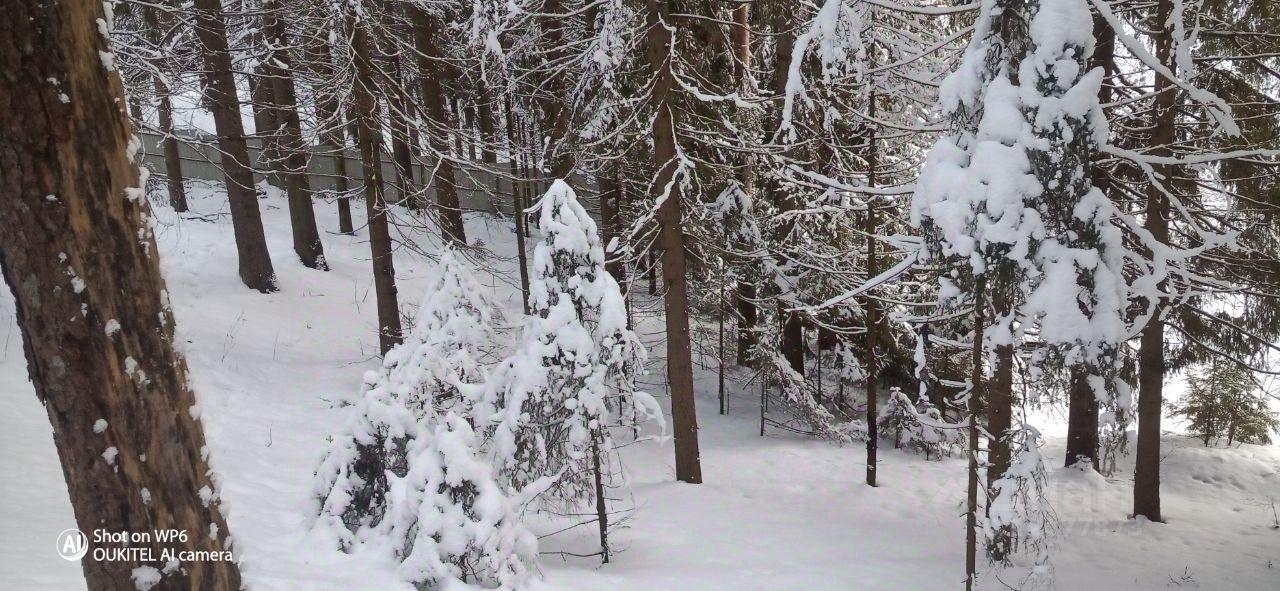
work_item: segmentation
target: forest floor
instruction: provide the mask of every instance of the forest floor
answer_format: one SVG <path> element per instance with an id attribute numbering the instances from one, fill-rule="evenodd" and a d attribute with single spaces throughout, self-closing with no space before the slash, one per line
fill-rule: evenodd
<path id="1" fill-rule="evenodd" d="M 356 397 L 363 372 L 376 366 L 375 312 L 366 232 L 339 236 L 333 205 L 316 203 L 331 272 L 307 270 L 293 257 L 284 198 L 274 193 L 264 201 L 264 222 L 282 291 L 267 296 L 247 290 L 239 283 L 229 214 L 221 192 L 200 185 L 192 189 L 192 213 L 178 215 L 161 205 L 154 212 L 163 266 L 209 443 L 212 463 L 249 590 L 412 589 L 395 577 L 395 564 L 385 557 L 339 552 L 309 528 L 313 472 L 330 434 L 348 418 L 343 402 Z M 621 452 L 634 500 L 625 528 L 616 532 L 614 562 L 544 555 L 545 590 L 747 590 L 960 589 L 963 581 L 964 461 L 958 457 L 936 462 L 893 449 L 881 452 L 878 489 L 863 486 L 863 449 L 779 434 L 758 436 L 758 391 L 731 379 L 729 415 L 717 415 L 715 372 L 698 373 L 698 403 L 704 485 L 674 483 L 671 442 L 665 439 L 629 446 Z M 1263 590 L 1280 588 L 1280 536 L 1273 502 L 1280 502 L 1280 446 L 1205 447 L 1175 431 L 1165 435 L 1162 498 L 1167 524 L 1127 519 L 1131 501 L 1131 458 L 1122 459 L 1114 479 L 1058 468 L 1063 452 L 1062 429 L 1049 427 L 1044 454 L 1052 467 L 1048 491 L 1060 522 L 1052 553 L 1057 590 L 1202 588 Z M 47 416 L 29 384 L 11 296 L 0 288 L 0 475 L 0 589 L 37 591 L 85 588 L 78 564 L 62 560 L 54 550 L 58 531 L 75 526 Z M 493 250 L 500 274 L 480 273 L 515 319 L 520 308 L 510 224 L 483 214 L 469 215 L 468 233 Z M 410 316 L 422 294 L 421 277 L 429 261 L 404 248 L 397 253 L 396 270 L 402 306 Z M 542 540 L 542 551 L 590 552 L 594 539 L 588 527 Z M 1022 568 L 984 569 L 982 589 L 1017 588 Z M 640 313 L 639 329 L 650 343 L 659 338 L 660 319 Z M 425 232 L 409 232 L 401 236 L 430 252 L 439 241 Z M 1039 423 L 1064 424 L 1061 413 L 1037 412 Z M 646 377 L 663 402 L 660 374 Z M 363 203 L 353 203 L 358 223 L 363 219 Z"/>

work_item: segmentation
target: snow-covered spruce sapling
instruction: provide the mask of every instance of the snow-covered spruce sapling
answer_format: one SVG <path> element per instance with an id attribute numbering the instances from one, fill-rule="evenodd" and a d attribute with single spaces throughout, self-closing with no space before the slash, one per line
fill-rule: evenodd
<path id="1" fill-rule="evenodd" d="M 439 409 L 451 408 L 468 417 L 471 404 L 481 396 L 485 375 L 478 361 L 479 348 L 487 339 L 493 311 L 474 275 L 452 249 L 446 249 L 427 277 L 426 294 L 419 309 L 417 323 L 404 342 L 388 351 L 379 370 L 366 373 L 360 397 L 354 406 L 351 422 L 335 437 L 317 474 L 316 496 L 322 501 L 321 516 L 336 519 L 350 532 L 380 521 L 386 509 L 387 471 L 403 478 L 407 470 L 406 457 L 408 440 L 415 435 L 417 422 L 431 420 Z M 342 546 L 347 547 L 352 540 L 343 537 Z"/>
<path id="2" fill-rule="evenodd" d="M 406 580 L 432 588 L 464 583 L 503 589 L 523 589 L 536 568 L 536 539 L 524 528 L 520 516 L 527 499 L 547 486 L 546 480 L 532 482 L 532 487 L 514 492 L 494 473 L 483 438 L 494 410 L 484 397 L 486 372 L 478 360 L 479 349 L 488 339 L 493 310 L 459 254 L 447 248 L 427 278 L 427 295 L 419 309 L 418 321 L 406 341 L 389 351 L 379 371 L 366 373 L 361 399 L 354 405 L 351 422 L 335 437 L 317 473 L 316 496 L 319 503 L 316 527 L 333 536 L 344 551 L 365 543 L 389 552 L 401 561 L 400 573 Z"/>
<path id="3" fill-rule="evenodd" d="M 952 455 L 955 449 L 964 443 L 963 425 L 947 423 L 942 417 L 940 411 L 923 395 L 917 402 L 912 403 L 906 394 L 897 387 L 892 387 L 885 406 L 880 413 L 878 422 L 882 434 L 892 435 L 896 449 L 905 447 L 930 459 L 939 459 Z"/>
<path id="4" fill-rule="evenodd" d="M 610 458 L 613 447 L 608 427 L 627 415 L 661 420 L 661 413 L 652 397 L 635 390 L 635 379 L 646 354 L 636 334 L 627 327 L 625 304 L 618 285 L 604 267 L 605 255 L 594 223 L 566 183 L 557 179 L 536 205 L 538 240 L 533 251 L 529 309 L 520 346 L 495 375 L 493 396 L 500 400 L 494 435 L 493 459 L 515 488 L 522 488 L 541 478 L 554 475 L 557 479 L 542 498 L 545 507 L 569 511 L 586 506 L 594 507 L 601 529 L 601 557 L 608 561 L 607 518 L 603 489 L 613 477 Z"/>

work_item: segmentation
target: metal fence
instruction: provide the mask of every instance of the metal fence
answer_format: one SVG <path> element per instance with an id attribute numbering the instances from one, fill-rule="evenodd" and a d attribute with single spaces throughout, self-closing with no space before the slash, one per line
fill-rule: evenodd
<path id="1" fill-rule="evenodd" d="M 461 208 L 465 210 L 510 214 L 512 210 L 511 183 L 509 179 L 475 164 L 462 163 L 455 167 L 455 179 Z M 363 167 L 358 154 L 351 150 L 339 151 L 312 147 L 307 170 L 310 184 L 313 191 L 332 191 L 336 189 L 337 159 L 344 159 L 350 189 L 357 189 L 363 185 Z M 179 153 L 184 178 L 220 182 L 225 181 L 215 137 L 179 137 Z M 139 134 L 143 145 L 143 163 L 156 173 L 161 175 L 166 170 L 161 135 L 143 131 Z M 594 183 L 589 179 L 575 178 L 571 182 L 587 209 L 595 215 L 598 211 Z M 397 186 L 394 162 L 384 158 L 381 163 L 385 194 L 388 201 L 399 201 L 401 196 Z M 425 181 L 429 199 L 434 202 L 434 167 L 414 163 L 414 180 L 420 188 Z M 262 170 L 262 138 L 249 136 L 247 140 L 250 161 Z M 265 179 L 265 175 L 255 172 L 255 183 Z"/>

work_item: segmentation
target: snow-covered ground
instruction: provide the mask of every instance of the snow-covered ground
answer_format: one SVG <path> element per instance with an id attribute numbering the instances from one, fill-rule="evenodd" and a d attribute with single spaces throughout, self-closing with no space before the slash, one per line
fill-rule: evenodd
<path id="1" fill-rule="evenodd" d="M 206 187 L 192 192 L 192 213 L 180 217 L 160 205 L 155 211 L 163 264 L 211 449 L 211 456 L 247 584 L 251 590 L 335 589 L 411 589 L 394 576 L 394 564 L 378 556 L 342 554 L 307 529 L 312 472 L 330 434 L 346 417 L 338 403 L 356 395 L 362 372 L 376 365 L 375 311 L 366 236 L 339 236 L 332 205 L 317 204 L 331 272 L 307 270 L 292 256 L 284 199 L 276 193 L 263 202 L 265 226 L 282 290 L 268 296 L 249 291 L 236 278 L 234 245 L 224 197 Z M 753 589 L 956 589 L 962 587 L 964 464 L 959 457 L 937 463 L 894 450 L 882 451 L 878 489 L 863 486 L 862 449 L 783 436 L 759 437 L 754 389 L 732 388 L 730 415 L 716 415 L 714 374 L 698 378 L 704 485 L 676 484 L 669 440 L 629 447 L 622 453 L 637 506 L 627 527 L 614 536 L 620 551 L 611 564 L 548 555 L 543 558 L 546 589 L 580 590 Z M 1114 480 L 1055 468 L 1049 484 L 1061 527 L 1053 553 L 1057 589 L 1280 589 L 1280 540 L 1272 500 L 1280 501 L 1280 447 L 1205 448 L 1175 432 L 1165 437 L 1163 480 L 1164 525 L 1130 520 L 1131 460 L 1123 463 Z M 75 525 L 47 419 L 28 381 L 11 295 L 0 288 L 0 475 L 0 590 L 83 589 L 79 565 L 59 559 L 53 545 L 59 531 Z M 476 214 L 468 219 L 468 231 L 495 251 L 500 269 L 514 269 L 510 225 Z M 425 260 L 403 249 L 395 260 L 401 299 L 408 314 L 420 298 Z M 519 310 L 518 288 L 507 275 L 482 277 L 510 310 Z M 543 551 L 590 547 L 591 533 L 585 530 L 543 541 Z M 981 588 L 1004 589 L 997 576 L 1016 589 L 1019 571 L 986 572 Z M 1045 453 L 1055 467 L 1062 459 L 1061 429 L 1045 429 L 1050 436 Z M 432 237 L 414 233 L 413 240 L 430 249 Z"/>

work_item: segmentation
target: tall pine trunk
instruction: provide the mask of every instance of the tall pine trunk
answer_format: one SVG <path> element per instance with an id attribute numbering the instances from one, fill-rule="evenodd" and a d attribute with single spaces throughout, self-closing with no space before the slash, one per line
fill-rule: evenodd
<path id="1" fill-rule="evenodd" d="M 444 34 L 435 17 L 422 8 L 413 6 L 408 8 L 411 14 L 417 63 L 422 86 L 422 99 L 426 111 L 425 116 L 430 120 L 428 138 L 428 143 L 438 160 L 434 175 L 434 187 L 438 209 L 437 213 L 442 234 L 446 238 L 460 245 L 466 245 L 465 230 L 456 186 L 454 164 L 450 157 L 449 139 L 443 130 L 449 127 L 451 119 L 446 105 L 443 85 L 446 80 L 446 67 L 440 63 L 443 57 L 438 37 Z M 460 145 L 457 155 L 461 156 Z"/>
<path id="2" fill-rule="evenodd" d="M 646 37 L 647 50 L 654 76 L 653 97 L 658 112 L 652 127 L 655 166 L 659 169 L 651 187 L 659 191 L 671 187 L 658 212 L 662 253 L 667 352 L 667 378 L 670 387 L 677 480 L 690 483 L 702 483 L 696 418 L 690 333 L 687 279 L 685 272 L 685 250 L 683 226 L 682 196 L 678 183 L 672 182 L 677 171 L 675 130 L 677 125 L 676 108 L 671 95 L 675 80 L 669 53 L 674 40 L 671 30 L 670 6 L 662 0 L 647 0 L 649 28 Z"/>
<path id="3" fill-rule="evenodd" d="M 879 302 L 869 289 L 863 304 L 867 315 L 867 385 L 866 422 L 868 430 L 868 440 L 866 446 L 866 484 L 873 487 L 877 486 L 877 475 L 876 471 L 878 439 L 878 387 L 879 377 L 878 338 L 881 328 Z M 877 201 L 874 195 L 867 199 L 866 234 L 867 262 L 866 275 L 868 282 L 879 274 L 877 255 L 877 224 L 876 211 Z M 868 187 L 875 187 L 878 181 L 877 138 L 875 124 L 868 129 L 867 147 Z M 874 122 L 876 115 L 876 95 L 873 89 L 869 96 L 868 109 L 869 118 Z M 821 339 L 819 339 L 819 355 L 822 349 Z"/>
<path id="4" fill-rule="evenodd" d="M 263 18 L 266 37 L 270 51 L 265 62 L 265 69 L 269 76 L 274 102 L 274 118 L 279 130 L 278 146 L 281 153 L 294 250 L 305 267 L 328 270 L 315 216 L 307 170 L 309 155 L 303 138 L 298 110 L 296 89 L 291 66 L 293 61 L 287 49 L 289 41 L 284 24 L 279 14 L 280 6 L 278 0 L 265 0 Z"/>
<path id="5" fill-rule="evenodd" d="M 344 234 L 354 234 L 354 228 L 351 214 L 349 194 L 350 188 L 348 176 L 346 154 L 346 133 L 347 121 L 337 95 L 328 85 L 335 79 L 331 48 L 327 41 L 316 39 L 320 32 L 314 32 L 312 42 L 308 47 L 307 64 L 316 80 L 312 89 L 320 144 L 323 149 L 330 151 L 334 169 L 334 180 L 340 232 Z"/>
<path id="6" fill-rule="evenodd" d="M 348 18 L 356 74 L 353 89 L 357 123 L 358 145 L 363 166 L 364 186 L 377 310 L 380 351 L 384 355 L 393 347 L 403 341 L 395 277 L 393 256 L 381 168 L 381 141 L 382 130 L 375 72 L 379 61 L 365 22 L 357 21 L 349 13 Z"/>
<path id="7" fill-rule="evenodd" d="M 154 70 L 153 83 L 157 106 L 159 131 L 162 135 L 162 149 L 164 154 L 169 201 L 174 210 L 179 213 L 188 211 L 188 204 L 186 196 L 180 156 L 180 150 L 174 131 L 171 93 L 164 77 L 164 65 L 159 59 L 153 63 Z M 169 18 L 157 18 L 156 7 L 144 7 L 143 15 L 151 42 L 159 46 L 165 43 L 161 38 L 162 27 L 168 25 Z"/>
<path id="8" fill-rule="evenodd" d="M 1152 521 L 1162 521 L 1160 502 L 1160 444 L 1165 362 L 1162 314 L 1164 301 L 1153 302 L 1157 310 L 1141 333 L 1138 358 L 1139 399 L 1138 404 L 1138 430 L 1135 461 L 1134 490 L 1134 516 L 1143 516 Z M 1170 146 L 1174 138 L 1176 92 L 1168 78 L 1157 74 L 1155 80 L 1149 155 L 1170 157 Z M 1153 182 L 1147 186 L 1145 228 L 1156 243 L 1169 244 L 1168 201 L 1161 188 Z M 1170 21 L 1173 0 L 1159 0 L 1157 4 L 1155 26 L 1159 27 L 1155 41 L 1155 58 L 1175 74 L 1177 64 L 1172 51 L 1172 25 Z M 1155 172 L 1168 179 L 1166 167 L 1155 165 Z"/>
<path id="9" fill-rule="evenodd" d="M 979 478 L 979 435 L 980 431 L 978 418 L 982 411 L 984 331 L 985 333 L 985 294 L 986 284 L 985 277 L 979 275 L 974 286 L 975 301 L 973 309 L 974 327 L 970 361 L 971 367 L 969 390 L 967 404 L 968 417 L 967 434 L 967 448 L 968 454 L 966 500 L 966 550 L 965 554 L 966 572 L 965 585 L 966 591 L 972 591 L 976 579 L 978 526 L 977 521 Z"/>
<path id="10" fill-rule="evenodd" d="M 0 273 L 13 292 L 31 381 L 49 416 L 76 521 L 82 531 L 128 532 L 177 529 L 190 535 L 171 544 L 152 540 L 131 544 L 159 557 L 163 550 L 224 552 L 229 533 L 217 500 L 202 501 L 201 492 L 215 489 L 203 452 L 206 444 L 183 358 L 173 346 L 174 326 L 154 239 L 148 228 L 148 204 L 141 191 L 119 77 L 103 68 L 102 54 L 110 50 L 96 23 L 106 22 L 102 3 L 95 0 L 34 1 L 7 1 L 0 20 L 0 113 L 0 203 Z M 163 574 L 155 589 L 238 589 L 242 581 L 233 560 L 185 561 L 184 568 Z M 134 569 L 163 567 L 134 558 L 95 561 L 91 556 L 80 561 L 89 589 L 132 589 Z"/>
<path id="11" fill-rule="evenodd" d="M 196 32 L 204 53 L 207 104 L 214 118 L 238 255 L 239 275 L 246 286 L 264 293 L 277 291 L 278 287 L 265 239 L 258 200 L 256 195 L 227 40 L 224 19 L 220 0 L 195 0 Z"/>

